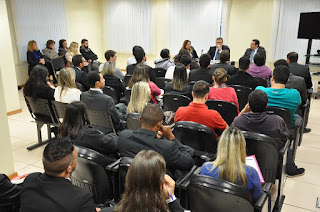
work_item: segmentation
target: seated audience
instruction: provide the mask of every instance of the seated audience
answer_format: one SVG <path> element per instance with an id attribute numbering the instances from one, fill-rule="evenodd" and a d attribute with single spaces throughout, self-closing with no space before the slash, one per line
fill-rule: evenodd
<path id="1" fill-rule="evenodd" d="M 170 53 L 169 49 L 163 49 L 160 54 L 161 58 L 162 59 L 159 59 L 154 62 L 155 64 L 155 68 L 162 68 L 166 70 L 171 66 L 174 66 L 174 64 L 170 59 L 171 56 Z"/>
<path id="2" fill-rule="evenodd" d="M 132 88 L 131 93 L 130 99 L 127 110 L 127 114 L 132 113 L 137 113 L 141 114 L 146 105 L 152 100 L 151 97 L 151 91 L 148 83 L 143 81 L 139 81 L 134 84 Z"/>
<path id="3" fill-rule="evenodd" d="M 190 64 L 190 71 L 195 69 L 199 69 L 200 67 L 199 62 L 195 60 L 192 60 Z"/>
<path id="4" fill-rule="evenodd" d="M 113 208 L 108 208 L 107 212 L 130 212 L 153 211 L 159 211 L 164 212 L 168 211 L 175 212 L 183 212 L 184 210 L 174 195 L 175 181 L 171 177 L 166 174 L 166 163 L 164 157 L 152 150 L 143 150 L 137 154 L 130 165 L 128 172 L 126 176 L 125 191 L 121 201 Z M 144 173 L 140 173 L 142 169 Z"/>
<path id="5" fill-rule="evenodd" d="M 76 87 L 75 82 L 75 70 L 71 68 L 64 68 L 60 70 L 58 77 L 58 82 L 59 86 L 55 89 L 54 95 L 55 101 L 57 101 L 65 103 L 70 103 L 74 101 L 80 101 L 80 99 L 81 91 Z"/>
<path id="6" fill-rule="evenodd" d="M 86 39 L 82 39 L 81 42 L 80 52 L 83 56 L 88 62 L 91 62 L 98 59 L 97 55 L 94 53 L 93 52 L 88 46 L 88 40 Z"/>
<path id="7" fill-rule="evenodd" d="M 105 79 L 105 84 L 108 86 L 112 87 L 115 91 L 117 95 L 118 99 L 119 102 L 120 100 L 120 98 L 124 97 L 125 87 L 119 78 L 115 76 L 115 69 L 116 71 L 115 63 L 111 62 L 105 62 L 107 63 L 103 64 L 103 69 L 101 73 L 102 74 L 104 79 Z"/>
<path id="8" fill-rule="evenodd" d="M 51 83 L 47 81 L 49 73 L 47 69 L 47 68 L 42 65 L 36 65 L 32 70 L 29 78 L 25 84 L 23 91 L 24 95 L 27 96 L 35 98 L 39 98 L 51 100 L 54 100 L 54 97 L 55 87 L 50 84 Z"/>
<path id="9" fill-rule="evenodd" d="M 143 64 L 138 64 L 135 68 L 132 76 L 127 87 L 132 88 L 135 83 L 141 81 L 147 82 L 149 85 L 151 91 L 152 101 L 155 105 L 157 102 L 157 101 L 156 97 L 160 95 L 161 95 L 161 91 L 155 83 L 150 81 L 148 73 L 148 66 L 147 66 Z"/>
<path id="10" fill-rule="evenodd" d="M 239 111 L 239 107 L 237 95 L 233 87 L 227 87 L 225 81 L 226 83 L 227 77 L 227 73 L 224 69 L 220 68 L 215 70 L 212 78 L 214 82 L 214 85 L 211 87 L 210 88 L 208 99 L 220 100 L 230 102 L 236 105 L 237 107 L 238 113 Z"/>
<path id="11" fill-rule="evenodd" d="M 208 106 L 205 104 L 208 99 L 209 90 L 209 86 L 206 82 L 202 81 L 197 81 L 193 87 L 193 93 L 192 91 L 193 101 L 186 107 L 179 107 L 176 113 L 174 120 L 175 122 L 182 121 L 190 121 L 202 124 L 208 126 L 214 133 L 216 130 L 221 132 L 227 128 L 228 126 L 221 116 L 217 111 L 208 109 Z M 216 135 L 218 138 L 217 134 Z"/>
<path id="12" fill-rule="evenodd" d="M 135 55 L 135 50 L 143 47 L 137 45 L 133 47 L 132 52 L 133 56 L 127 59 L 127 66 L 134 64 L 138 63 L 137 62 L 136 59 L 134 55 Z M 146 65 L 148 65 L 146 60 L 144 63 Z"/>
<path id="13" fill-rule="evenodd" d="M 191 98 L 192 87 L 188 84 L 187 75 L 186 66 L 182 64 L 177 64 L 175 67 L 174 76 L 173 74 L 173 79 L 170 83 L 166 83 L 165 88 L 164 87 L 165 94 L 178 94 L 186 96 L 190 98 Z"/>
<path id="14" fill-rule="evenodd" d="M 180 63 L 186 66 L 186 69 L 187 77 L 189 77 L 190 70 L 191 58 L 190 56 L 183 53 L 179 59 L 179 63 Z M 174 72 L 175 68 L 175 66 L 171 66 L 166 72 L 165 78 L 168 79 L 173 79 Z"/>
<path id="15" fill-rule="evenodd" d="M 229 77 L 226 83 L 228 85 L 239 85 L 251 88 L 253 91 L 258 85 L 258 84 L 256 80 L 249 74 L 247 72 L 249 68 L 250 63 L 249 58 L 245 57 L 241 57 L 239 60 L 239 71 L 234 75 Z"/>
<path id="16" fill-rule="evenodd" d="M 76 211 L 80 212 L 95 211 L 100 211 L 100 209 L 96 209 L 91 193 L 77 186 L 73 185 L 70 179 L 72 172 L 75 170 L 77 161 L 78 154 L 76 149 L 69 138 L 57 138 L 50 141 L 44 150 L 42 160 L 45 172 L 41 173 L 38 172 L 30 174 L 25 178 L 20 196 L 20 212 L 62 211 L 67 212 L 72 212 Z"/>
<path id="17" fill-rule="evenodd" d="M 72 59 L 73 67 L 72 67 L 75 71 L 76 77 L 75 81 L 83 86 L 85 90 L 87 90 L 89 89 L 89 85 L 88 85 L 86 77 L 87 77 L 87 73 L 86 72 L 82 70 L 85 65 L 85 63 L 83 59 L 82 55 L 74 55 Z"/>
<path id="18" fill-rule="evenodd" d="M 136 47 L 134 51 L 134 56 L 137 62 L 137 63 L 129 65 L 126 67 L 127 73 L 127 75 L 133 75 L 134 71 L 136 66 L 141 63 L 142 64 L 146 65 L 146 66 L 148 69 L 148 74 L 151 81 L 155 82 L 156 78 L 155 74 L 152 68 L 149 66 L 145 64 L 146 58 L 145 53 L 142 47 Z"/>
<path id="19" fill-rule="evenodd" d="M 202 80 L 210 84 L 214 83 L 213 82 L 212 78 L 213 72 L 210 68 L 209 70 L 210 64 L 210 59 L 211 61 L 210 55 L 206 54 L 204 54 L 200 56 L 199 64 L 200 62 L 200 68 L 190 71 L 189 78 L 189 82 L 193 81 L 197 81 Z"/>
<path id="20" fill-rule="evenodd" d="M 228 50 L 224 50 L 219 54 L 219 58 L 220 62 L 209 66 L 212 71 L 214 71 L 219 68 L 222 68 L 226 70 L 229 76 L 231 76 L 237 73 L 237 71 L 233 65 L 231 65 L 228 63 L 230 59 L 230 52 Z"/>
<path id="21" fill-rule="evenodd" d="M 117 136 L 115 133 L 104 134 L 104 133 L 98 130 L 93 128 L 89 125 L 88 125 L 86 105 L 82 102 L 78 101 L 74 101 L 68 105 L 66 109 L 64 114 L 63 121 L 59 128 L 59 135 L 62 137 L 67 137 L 73 140 L 75 145 L 85 147 L 96 151 L 106 156 L 111 156 L 109 155 L 115 153 L 118 145 Z M 110 157 L 115 157 L 113 155 Z"/>
<path id="22" fill-rule="evenodd" d="M 4 174 L 0 174 L 0 200 L 1 204 L 0 208 L 2 212 L 18 212 L 19 210 L 19 208 L 21 188 L 22 185 L 18 184 L 13 184 L 10 180 L 7 175 Z"/>
<path id="23" fill-rule="evenodd" d="M 308 89 L 312 88 L 312 82 L 309 67 L 308 65 L 302 65 L 297 63 L 298 59 L 298 53 L 294 52 L 291 52 L 287 54 L 287 61 L 289 65 L 290 73 L 292 73 L 294 75 L 302 77 L 305 79 L 305 83 L 307 88 Z"/>
<path id="24" fill-rule="evenodd" d="M 114 72 L 114 76 L 115 76 L 120 79 L 122 80 L 124 79 L 124 75 L 120 68 L 119 69 L 116 65 L 117 56 L 115 51 L 111 50 L 107 50 L 105 53 L 105 58 L 107 61 L 105 64 L 109 63 L 113 63 L 115 67 Z M 104 65 L 104 64 L 101 64 L 99 67 L 99 72 L 101 73 L 103 69 Z"/>
<path id="25" fill-rule="evenodd" d="M 67 53 L 66 52 L 65 57 L 68 63 L 71 64 L 72 64 L 72 62 L 73 56 L 77 55 L 81 55 L 80 54 L 78 50 L 78 43 L 76 42 L 72 42 L 69 47 Z"/>
<path id="26" fill-rule="evenodd" d="M 264 47 L 260 46 L 260 41 L 256 39 L 253 39 L 251 43 L 250 44 L 250 48 L 247 48 L 243 56 L 248 57 L 250 61 L 250 65 L 251 64 L 253 63 L 255 54 L 258 53 L 262 55 L 262 57 L 263 55 L 266 61 L 266 52 Z"/>
<path id="27" fill-rule="evenodd" d="M 258 77 L 262 78 L 266 80 L 268 85 L 269 85 L 269 79 L 270 79 L 272 75 L 272 71 L 269 67 L 265 65 L 265 57 L 262 55 L 258 53 L 254 55 L 254 63 L 250 65 L 248 70 L 247 73 L 249 73 L 251 76 Z"/>
<path id="28" fill-rule="evenodd" d="M 269 136 L 273 138 L 278 144 L 278 150 L 282 148 L 285 144 L 290 134 L 286 124 L 283 119 L 279 116 L 274 114 L 269 114 L 265 113 L 266 108 L 268 103 L 268 98 L 267 94 L 263 91 L 259 90 L 255 90 L 249 95 L 248 99 L 248 103 L 242 111 L 240 116 L 236 117 L 230 127 L 236 127 L 241 130 L 254 132 L 264 134 Z M 291 147 L 289 148 L 287 154 L 286 169 L 287 175 L 292 177 L 305 173 L 303 168 L 298 169 L 293 160 Z"/>
<path id="29" fill-rule="evenodd" d="M 175 137 L 171 130 L 170 126 L 163 126 L 162 123 L 163 117 L 163 113 L 160 107 L 153 104 L 148 104 L 143 110 L 142 114 L 140 118 L 141 128 L 135 131 L 129 130 L 125 130 L 120 133 L 119 132 L 118 147 L 121 157 L 133 157 L 137 154 L 142 150 L 153 150 L 163 156 L 167 164 L 167 169 L 178 170 L 182 170 L 187 171 L 191 169 L 194 164 L 193 158 L 192 158 L 194 151 L 192 148 L 181 144 Z"/>
<path id="30" fill-rule="evenodd" d="M 65 55 L 67 52 L 68 51 L 67 42 L 65 39 L 61 39 L 60 41 L 59 39 L 59 44 L 58 55 L 61 57 L 65 58 Z"/>
<path id="31" fill-rule="evenodd" d="M 251 167 L 246 165 L 246 142 L 244 137 L 240 130 L 236 128 L 232 127 L 223 132 L 218 143 L 217 156 L 216 160 L 212 162 L 206 162 L 202 167 L 200 174 L 201 174 L 224 180 L 232 183 L 241 186 L 250 192 L 255 202 L 258 199 L 262 192 L 261 184 L 259 176 L 256 170 Z"/>
<path id="32" fill-rule="evenodd" d="M 211 60 L 218 60 L 219 58 L 219 54 L 224 50 L 225 50 L 229 51 L 230 54 L 230 49 L 227 45 L 223 45 L 223 39 L 222 37 L 218 37 L 216 40 L 216 46 L 211 46 L 207 54 L 209 54 L 211 58 Z"/>
<path id="33" fill-rule="evenodd" d="M 175 54 L 174 61 L 175 66 L 174 64 L 174 66 L 170 66 L 167 70 L 166 73 L 165 78 L 170 79 L 174 78 L 173 77 L 173 75 L 174 69 L 176 64 L 178 63 L 182 63 L 180 61 L 182 56 L 185 55 L 189 57 L 190 57 L 190 55 L 188 51 L 183 49 L 182 48 L 176 56 Z M 189 72 L 187 73 L 188 77 L 189 77 Z"/>
<path id="34" fill-rule="evenodd" d="M 181 50 L 187 50 L 191 57 L 194 58 L 198 58 L 197 52 L 196 51 L 192 45 L 191 47 L 191 41 L 189 40 L 185 40 L 183 43 Z"/>
<path id="35" fill-rule="evenodd" d="M 46 48 L 42 50 L 43 53 L 45 57 L 48 61 L 51 61 L 52 59 L 59 58 L 59 56 L 55 49 L 55 42 L 52 40 L 48 40 L 46 44 Z"/>
<path id="36" fill-rule="evenodd" d="M 285 86 L 288 80 L 290 73 L 288 66 L 280 65 L 274 69 L 272 78 L 271 79 L 271 87 L 267 88 L 260 86 L 259 85 L 256 89 L 262 90 L 267 94 L 268 98 L 268 106 L 274 106 L 286 109 L 290 111 L 291 115 L 292 127 L 294 126 L 295 120 L 296 118 L 295 113 L 298 107 L 301 103 L 301 98 L 299 92 L 295 89 L 291 89 L 285 88 Z"/>
<path id="37" fill-rule="evenodd" d="M 34 66 L 39 65 L 45 65 L 45 61 L 44 56 L 40 51 L 37 46 L 37 45 L 36 41 L 32 40 L 28 42 L 27 60 L 29 65 L 28 70 L 28 76 L 30 76 L 30 74 Z"/>

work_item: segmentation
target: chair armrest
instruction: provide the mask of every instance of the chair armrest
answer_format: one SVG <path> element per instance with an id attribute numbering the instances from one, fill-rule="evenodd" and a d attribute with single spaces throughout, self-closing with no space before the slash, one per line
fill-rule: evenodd
<path id="1" fill-rule="evenodd" d="M 181 189 L 186 190 L 188 186 L 190 183 L 191 179 L 194 174 L 200 173 L 201 169 L 201 167 L 196 167 L 195 170 L 192 171 L 192 169 L 181 181 L 177 182 L 180 183 L 176 186 Z"/>
<path id="2" fill-rule="evenodd" d="M 271 210 L 271 194 L 270 192 L 273 185 L 273 184 L 269 182 L 267 183 L 266 183 L 262 189 L 262 192 L 260 196 L 255 203 L 254 207 L 255 211 L 261 211 L 267 199 L 268 199 L 268 211 L 270 212 Z"/>
<path id="3" fill-rule="evenodd" d="M 279 154 L 283 156 L 289 147 L 290 141 L 287 141 L 283 147 L 279 150 Z"/>
<path id="4" fill-rule="evenodd" d="M 266 182 L 262 189 L 263 191 L 270 192 L 272 188 L 273 184 L 271 182 L 267 182 L 267 184 Z"/>
<path id="5" fill-rule="evenodd" d="M 106 167 L 106 170 L 111 171 L 115 171 L 114 168 L 119 166 L 120 160 L 119 158 L 118 160 L 117 160 L 114 162 L 110 164 Z"/>
<path id="6" fill-rule="evenodd" d="M 216 159 L 216 154 L 208 153 L 204 153 L 206 154 L 200 155 L 200 158 L 206 162 L 212 161 Z"/>
<path id="7" fill-rule="evenodd" d="M 189 172 L 184 175 L 176 180 L 175 186 L 178 188 L 182 188 L 181 185 L 183 183 L 188 179 L 189 179 L 189 182 L 192 175 L 193 175 L 195 171 L 198 167 L 195 165 L 194 165 Z"/>

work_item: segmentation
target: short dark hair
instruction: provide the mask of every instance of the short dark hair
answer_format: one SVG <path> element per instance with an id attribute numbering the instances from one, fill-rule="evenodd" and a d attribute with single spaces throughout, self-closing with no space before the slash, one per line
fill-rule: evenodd
<path id="1" fill-rule="evenodd" d="M 205 95 L 209 93 L 209 87 L 208 83 L 202 80 L 200 80 L 195 83 L 193 87 L 193 91 L 194 97 L 199 98 L 204 98 Z"/>
<path id="2" fill-rule="evenodd" d="M 43 151 L 43 163 L 45 172 L 51 175 L 56 176 L 58 175 L 68 168 L 72 163 L 74 159 L 73 154 L 74 148 L 72 140 L 68 138 L 60 137 L 62 138 L 56 138 L 50 141 Z"/>
<path id="3" fill-rule="evenodd" d="M 92 88 L 94 88 L 95 87 L 95 83 L 98 81 L 100 81 L 100 76 L 98 71 L 92 71 L 90 72 L 89 72 L 86 78 L 87 80 L 88 85 Z"/>
<path id="4" fill-rule="evenodd" d="M 170 49 L 163 49 L 160 54 L 161 57 L 164 58 L 169 58 L 170 51 L 168 50 Z"/>
<path id="5" fill-rule="evenodd" d="M 206 68 L 210 65 L 211 57 L 209 54 L 202 54 L 200 57 L 199 64 L 200 62 L 200 67 Z"/>
<path id="6" fill-rule="evenodd" d="M 63 48 L 63 44 L 66 40 L 65 39 L 61 39 L 60 41 L 59 39 L 59 47 L 62 48 Z"/>
<path id="7" fill-rule="evenodd" d="M 287 58 L 291 61 L 289 62 L 297 62 L 298 60 L 298 53 L 294 52 L 291 52 L 287 54 Z"/>
<path id="8" fill-rule="evenodd" d="M 284 65 L 288 67 L 289 67 L 289 66 L 288 62 L 284 59 L 280 59 L 274 62 L 274 67 L 276 67 L 280 65 Z"/>
<path id="9" fill-rule="evenodd" d="M 86 39 L 82 39 L 81 41 L 81 45 L 82 44 L 87 41 L 89 40 Z"/>
<path id="10" fill-rule="evenodd" d="M 139 63 L 142 61 L 143 57 L 145 57 L 145 53 L 142 47 L 137 47 L 134 51 L 134 56 L 138 64 Z"/>
<path id="11" fill-rule="evenodd" d="M 223 38 L 222 37 L 218 37 L 217 36 L 216 41 L 218 40 L 222 40 L 223 43 Z"/>
<path id="12" fill-rule="evenodd" d="M 181 57 L 184 55 L 191 57 L 189 52 L 187 50 L 183 49 L 181 49 L 178 54 L 177 57 L 177 61 L 180 61 Z"/>
<path id="13" fill-rule="evenodd" d="M 143 110 L 141 116 L 141 124 L 145 126 L 152 127 L 156 126 L 158 122 L 162 121 L 163 119 L 163 112 L 161 108 L 157 105 L 153 104 L 148 104 Z"/>
<path id="14" fill-rule="evenodd" d="M 267 106 L 268 101 L 268 97 L 266 93 L 264 91 L 260 90 L 257 89 L 257 90 L 252 91 L 248 97 L 248 100 L 250 108 L 252 112 L 259 112 L 261 113 L 265 111 Z"/>
<path id="15" fill-rule="evenodd" d="M 260 44 L 260 41 L 256 39 L 251 40 L 255 42 L 255 45 L 258 45 L 259 48 Z"/>
<path id="16" fill-rule="evenodd" d="M 191 62 L 191 57 L 186 55 L 182 55 L 182 57 L 181 57 L 179 62 L 185 65 L 186 66 L 188 66 Z"/>
<path id="17" fill-rule="evenodd" d="M 48 40 L 46 44 L 46 48 L 50 48 L 48 47 L 52 44 L 55 44 L 55 41 L 51 40 Z"/>
<path id="18" fill-rule="evenodd" d="M 219 55 L 220 62 L 224 63 L 230 60 L 230 54 L 228 50 L 223 50 Z"/>
<path id="19" fill-rule="evenodd" d="M 117 53 L 115 51 L 111 50 L 107 50 L 105 53 L 105 58 L 108 62 L 110 59 L 110 57 L 115 57 L 113 56 Z"/>
<path id="20" fill-rule="evenodd" d="M 273 72 L 274 81 L 277 83 L 284 84 L 286 84 L 290 75 L 290 72 L 288 67 L 284 65 L 280 65 L 276 67 L 275 68 Z"/>
<path id="21" fill-rule="evenodd" d="M 83 56 L 79 54 L 80 55 L 76 55 L 72 57 L 72 61 L 73 65 L 77 67 L 82 63 L 83 63 L 82 58 Z"/>
<path id="22" fill-rule="evenodd" d="M 134 55 L 136 49 L 141 48 L 143 48 L 141 46 L 137 45 L 135 45 L 132 50 L 132 54 Z"/>
<path id="23" fill-rule="evenodd" d="M 245 57 L 241 57 L 239 60 L 239 68 L 242 70 L 247 70 L 249 68 L 250 62 L 249 57 L 243 56 Z"/>
<path id="24" fill-rule="evenodd" d="M 190 64 L 190 70 L 192 70 L 200 68 L 200 66 L 198 62 L 199 61 L 193 60 L 192 60 Z"/>
<path id="25" fill-rule="evenodd" d="M 265 65 L 265 61 L 266 63 L 265 58 L 262 54 L 259 53 L 256 53 L 254 57 L 254 62 L 257 66 L 261 66 Z"/>

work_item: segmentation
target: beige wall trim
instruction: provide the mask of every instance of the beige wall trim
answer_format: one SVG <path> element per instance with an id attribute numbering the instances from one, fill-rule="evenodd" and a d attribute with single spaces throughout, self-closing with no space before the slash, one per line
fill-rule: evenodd
<path id="1" fill-rule="evenodd" d="M 15 110 L 13 111 L 7 112 L 7 116 L 9 116 L 19 113 L 23 112 L 22 111 L 22 109 L 17 109 L 19 110 Z"/>

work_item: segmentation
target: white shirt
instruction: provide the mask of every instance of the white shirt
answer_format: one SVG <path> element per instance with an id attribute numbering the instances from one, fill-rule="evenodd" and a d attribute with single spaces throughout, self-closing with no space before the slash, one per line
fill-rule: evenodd
<path id="1" fill-rule="evenodd" d="M 172 66 L 168 68 L 166 72 L 165 77 L 167 79 L 173 79 L 174 69 L 175 71 L 175 66 Z M 189 71 L 189 69 L 185 69 L 187 70 L 187 78 L 189 78 L 190 69 Z"/>
<path id="2" fill-rule="evenodd" d="M 97 92 L 103 93 L 103 91 L 99 88 L 90 88 L 90 90 L 95 91 L 99 91 Z"/>
<path id="3" fill-rule="evenodd" d="M 54 94 L 55 101 L 63 102 L 64 103 L 70 103 L 74 101 L 80 101 L 80 99 L 81 91 L 79 89 L 75 88 L 65 88 L 60 97 L 61 90 L 61 86 L 57 86 L 59 87 L 56 87 Z"/>

